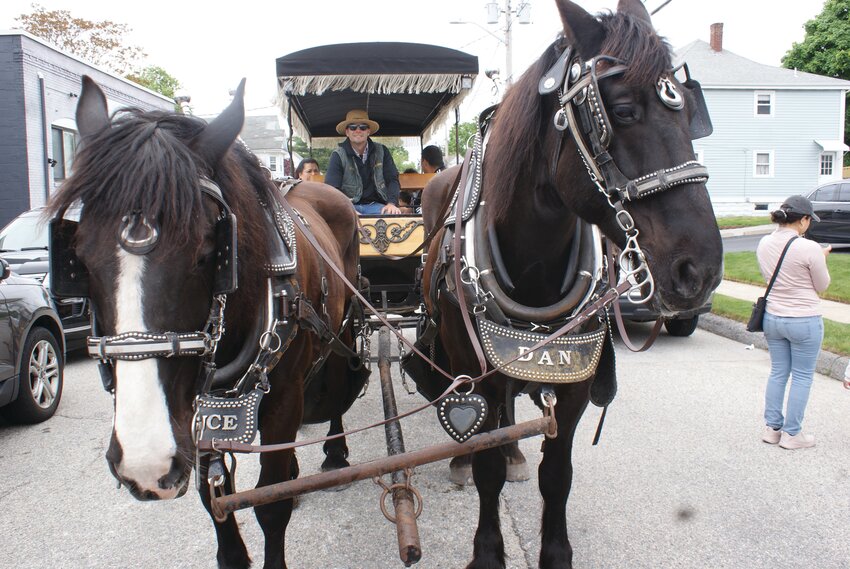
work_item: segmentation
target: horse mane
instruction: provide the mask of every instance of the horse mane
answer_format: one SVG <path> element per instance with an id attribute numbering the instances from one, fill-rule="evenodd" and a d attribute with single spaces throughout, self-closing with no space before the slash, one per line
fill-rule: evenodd
<path id="1" fill-rule="evenodd" d="M 114 115 L 110 127 L 84 141 L 76 157 L 71 175 L 46 208 L 45 216 L 58 216 L 77 203 L 83 204 L 83 216 L 101 220 L 106 228 L 131 212 L 139 212 L 149 219 L 157 219 L 164 243 L 193 243 L 199 252 L 205 227 L 200 222 L 204 197 L 197 180 L 204 175 L 218 184 L 226 201 L 238 220 L 240 293 L 258 272 L 267 253 L 265 229 L 258 199 L 269 204 L 275 187 L 262 170 L 256 158 L 240 142 L 234 143 L 218 165 L 205 165 L 191 147 L 191 143 L 208 124 L 202 119 L 170 112 L 123 109 Z M 158 246 L 152 254 L 159 254 Z"/>
<path id="2" fill-rule="evenodd" d="M 554 149 L 547 150 L 547 144 L 555 141 L 551 124 L 556 95 L 541 97 L 538 92 L 538 82 L 568 46 L 568 40 L 561 34 L 507 92 L 496 113 L 486 153 L 484 178 L 488 185 L 488 222 L 507 220 L 515 190 L 553 182 L 549 178 L 550 163 Z M 672 68 L 671 48 L 666 40 L 656 34 L 650 23 L 626 13 L 605 12 L 596 16 L 605 30 L 605 38 L 599 52 L 626 61 L 628 68 L 623 75 L 623 81 L 634 87 L 652 86 L 659 76 Z"/>

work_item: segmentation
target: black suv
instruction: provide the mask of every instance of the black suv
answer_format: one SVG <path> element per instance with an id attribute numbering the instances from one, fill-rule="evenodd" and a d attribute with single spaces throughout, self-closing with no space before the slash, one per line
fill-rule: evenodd
<path id="1" fill-rule="evenodd" d="M 62 326 L 46 289 L 36 280 L 11 274 L 10 264 L 0 257 L 0 413 L 5 419 L 19 423 L 39 423 L 53 416 L 59 404 L 63 389 L 64 353 Z"/>
<path id="2" fill-rule="evenodd" d="M 21 214 L 0 230 L 0 256 L 8 262 L 13 272 L 19 275 L 33 278 L 44 284 L 45 288 L 49 289 L 48 274 L 49 261 L 48 240 L 48 224 L 41 219 L 43 208 L 36 208 Z M 64 330 L 66 346 L 69 351 L 83 348 L 87 337 L 91 330 L 88 298 L 54 298 L 55 307 L 61 318 Z M 70 211 L 65 215 L 71 218 L 80 214 L 76 211 Z"/>
<path id="3" fill-rule="evenodd" d="M 842 180 L 828 183 L 820 186 L 807 196 L 812 203 L 815 214 L 820 218 L 819 222 L 813 220 L 807 232 L 806 236 L 814 241 L 825 244 L 850 245 L 850 180 Z"/>

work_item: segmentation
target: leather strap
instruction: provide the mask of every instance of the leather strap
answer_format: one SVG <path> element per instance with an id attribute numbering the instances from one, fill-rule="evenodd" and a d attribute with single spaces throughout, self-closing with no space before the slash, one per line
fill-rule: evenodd
<path id="1" fill-rule="evenodd" d="M 641 352 L 647 350 L 653 345 L 659 334 L 663 323 L 663 318 L 657 319 L 654 324 L 649 336 L 643 345 L 637 346 L 632 342 L 625 328 L 623 317 L 619 306 L 619 302 L 615 302 L 614 307 L 615 321 L 622 340 L 628 349 L 634 352 Z M 608 276 L 610 282 L 615 282 L 616 278 L 614 267 L 615 261 L 612 253 L 610 249 L 610 243 L 606 249 L 606 254 L 608 259 L 607 266 Z"/>
<path id="2" fill-rule="evenodd" d="M 777 265 L 770 280 L 765 292 L 764 296 L 765 300 L 773 286 L 778 274 L 780 267 L 789 248 L 792 242 L 798 238 L 798 236 L 794 236 L 787 242 L 778 261 Z"/>
<path id="3" fill-rule="evenodd" d="M 456 203 L 455 223 L 453 241 L 454 256 L 453 263 L 457 300 L 466 332 L 477 358 L 482 376 L 487 372 L 487 361 L 479 339 L 469 314 L 462 278 L 462 256 L 461 235 L 464 229 L 463 210 L 465 202 L 465 191 L 466 183 L 461 183 L 458 188 L 458 193 Z M 470 160 L 470 154 L 468 151 L 461 174 L 463 182 L 469 174 L 468 167 Z"/>

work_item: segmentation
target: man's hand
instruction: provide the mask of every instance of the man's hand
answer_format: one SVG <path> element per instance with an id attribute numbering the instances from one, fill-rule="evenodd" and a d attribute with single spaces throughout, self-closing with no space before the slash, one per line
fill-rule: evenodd
<path id="1" fill-rule="evenodd" d="M 382 208 L 381 213 L 382 214 L 396 215 L 401 214 L 401 210 L 395 205 L 391 203 L 388 203 Z"/>

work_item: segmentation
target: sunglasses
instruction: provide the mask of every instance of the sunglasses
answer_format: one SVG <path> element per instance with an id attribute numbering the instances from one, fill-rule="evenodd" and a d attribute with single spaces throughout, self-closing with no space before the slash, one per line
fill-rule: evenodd
<path id="1" fill-rule="evenodd" d="M 358 130 L 365 131 L 370 129 L 369 125 L 365 124 L 351 124 L 347 126 L 347 130 L 353 131 Z"/>

